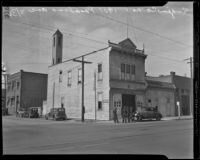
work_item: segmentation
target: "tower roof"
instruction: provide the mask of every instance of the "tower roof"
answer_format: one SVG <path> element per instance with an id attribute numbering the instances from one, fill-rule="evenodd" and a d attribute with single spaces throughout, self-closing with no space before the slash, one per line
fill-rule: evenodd
<path id="1" fill-rule="evenodd" d="M 53 36 L 57 34 L 58 35 L 62 35 L 62 34 L 58 28 L 55 33 L 54 32 Z"/>
<path id="2" fill-rule="evenodd" d="M 121 47 L 135 48 L 136 50 L 136 45 L 128 38 L 126 38 L 126 39 L 120 42 L 119 41 L 119 45 L 123 46 Z"/>

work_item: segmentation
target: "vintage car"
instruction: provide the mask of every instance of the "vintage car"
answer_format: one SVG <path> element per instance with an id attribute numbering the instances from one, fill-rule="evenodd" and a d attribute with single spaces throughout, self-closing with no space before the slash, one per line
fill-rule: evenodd
<path id="1" fill-rule="evenodd" d="M 144 119 L 152 119 L 161 120 L 162 116 L 162 115 L 156 108 L 152 107 L 145 107 L 141 110 L 143 111 L 136 111 L 134 115 L 135 119 L 135 120 L 140 121 L 142 121 Z"/>
<path id="2" fill-rule="evenodd" d="M 65 108 L 52 108 L 49 113 L 48 112 L 45 116 L 45 119 L 49 120 L 47 119 L 60 120 L 66 120 L 67 118 L 65 111 Z"/>

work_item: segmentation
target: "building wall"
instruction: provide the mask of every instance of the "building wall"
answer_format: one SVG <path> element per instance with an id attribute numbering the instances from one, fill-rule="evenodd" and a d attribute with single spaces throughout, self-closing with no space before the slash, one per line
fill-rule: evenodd
<path id="1" fill-rule="evenodd" d="M 22 76 L 21 95 L 21 105 L 25 107 L 25 108 L 30 107 L 42 107 L 43 101 L 47 99 L 47 79 L 48 75 L 46 74 L 35 73 L 29 72 L 22 72 Z"/>
<path id="2" fill-rule="evenodd" d="M 119 51 L 112 50 L 110 54 L 110 77 L 111 81 L 113 79 L 121 80 L 121 65 L 122 63 L 127 64 L 134 65 L 136 66 L 135 73 L 135 78 L 131 79 L 133 80 L 141 82 L 144 82 L 145 68 L 145 61 L 144 57 L 141 57 L 128 54 L 124 53 L 120 53 Z"/>
<path id="3" fill-rule="evenodd" d="M 19 108 L 21 101 L 20 102 L 21 96 L 21 91 L 20 93 L 21 87 L 21 72 L 19 72 L 8 76 L 7 83 L 8 83 L 7 86 L 6 101 L 6 105 L 8 109 L 9 114 L 15 114 L 17 109 L 18 106 Z M 20 83 L 19 87 L 17 89 L 17 83 L 15 83 L 15 85 L 16 86 L 12 87 L 13 82 L 18 82 Z M 17 95 L 19 98 L 19 103 L 17 103 Z"/>
<path id="4" fill-rule="evenodd" d="M 114 103 L 117 103 L 117 112 L 119 121 L 123 122 L 122 121 L 121 113 L 122 103 L 122 94 L 136 95 L 135 96 L 135 100 L 133 100 L 135 103 L 136 111 L 141 110 L 140 106 L 138 106 L 138 102 L 140 102 L 144 107 L 145 101 L 145 97 L 144 90 L 140 90 L 126 89 L 115 88 L 111 88 L 110 91 L 110 120 L 114 119 L 113 118 L 113 112 L 112 112 L 114 108 Z"/>
<path id="5" fill-rule="evenodd" d="M 85 115 L 85 119 L 94 119 L 105 120 L 109 120 L 109 52 L 110 48 L 106 49 L 97 53 L 86 56 L 84 60 L 92 62 L 92 64 L 85 64 L 85 79 L 84 88 L 85 92 L 84 93 Z M 61 107 L 61 97 L 64 97 L 64 105 L 68 118 L 75 118 L 80 119 L 81 115 L 82 89 L 81 84 L 78 84 L 78 69 L 81 68 L 81 64 L 77 62 L 69 61 L 49 67 L 48 76 L 49 74 L 48 83 L 48 88 L 47 109 L 49 112 L 52 107 L 53 109 L 53 100 L 54 102 L 54 107 Z M 98 102 L 97 98 L 99 93 L 103 93 L 103 109 L 101 110 L 97 109 Z M 98 82 L 98 76 L 97 72 L 99 63 L 102 63 L 102 68 L 103 80 Z M 72 82 L 71 86 L 68 86 L 68 71 L 72 70 Z M 62 82 L 59 82 L 59 73 L 62 69 Z M 95 72 L 96 74 L 96 88 L 95 85 Z M 52 87 L 55 82 L 55 91 Z M 96 105 L 96 111 L 94 110 Z M 96 97 L 95 94 L 95 89 L 96 91 Z M 53 99 L 53 94 L 55 95 Z"/>
<path id="6" fill-rule="evenodd" d="M 139 103 L 144 105 L 144 98 L 145 100 L 144 94 L 146 86 L 145 85 L 145 81 L 144 77 L 145 73 L 145 59 L 144 57 L 136 56 L 125 53 L 121 53 L 118 51 L 112 50 L 110 54 L 110 89 L 111 87 L 110 96 L 110 119 L 113 119 L 113 114 L 114 104 L 117 104 L 118 113 L 119 121 L 121 121 L 121 116 L 122 98 L 122 94 L 128 94 L 135 95 L 135 102 L 136 110 L 140 110 L 140 106 L 138 105 L 138 101 Z M 122 63 L 131 65 L 135 65 L 135 76 L 128 80 L 125 77 L 125 80 L 121 79 L 121 65 Z"/>
<path id="7" fill-rule="evenodd" d="M 163 116 L 164 117 L 171 116 L 175 116 L 175 111 L 174 94 L 174 90 L 168 89 L 156 88 L 148 87 L 146 93 L 146 101 L 145 99 L 146 106 L 153 107 L 158 106 L 158 110 L 160 111 Z M 148 101 L 151 100 L 151 103 Z"/>

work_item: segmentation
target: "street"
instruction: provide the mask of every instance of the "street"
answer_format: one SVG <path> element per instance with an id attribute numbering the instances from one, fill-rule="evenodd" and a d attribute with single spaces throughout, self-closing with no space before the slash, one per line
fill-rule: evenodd
<path id="1" fill-rule="evenodd" d="M 193 158 L 193 120 L 179 120 L 157 121 L 149 121 L 121 124 L 115 124 L 112 122 L 85 122 L 85 123 L 74 121 L 56 121 L 41 119 L 32 119 L 11 117 L 7 116 L 2 118 L 3 128 L 3 154 L 77 154 L 161 154 L 165 155 L 169 158 Z"/>

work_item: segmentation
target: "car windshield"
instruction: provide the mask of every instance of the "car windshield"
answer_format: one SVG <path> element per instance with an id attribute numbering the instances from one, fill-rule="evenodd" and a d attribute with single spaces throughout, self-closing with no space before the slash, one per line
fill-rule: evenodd
<path id="1" fill-rule="evenodd" d="M 149 108 L 143 108 L 143 111 L 154 111 L 155 109 L 151 107 L 147 107 Z"/>

